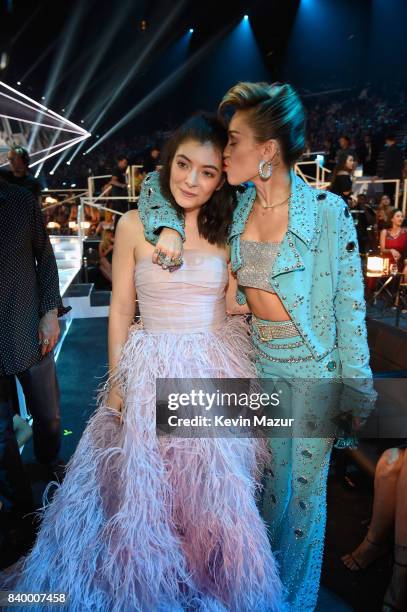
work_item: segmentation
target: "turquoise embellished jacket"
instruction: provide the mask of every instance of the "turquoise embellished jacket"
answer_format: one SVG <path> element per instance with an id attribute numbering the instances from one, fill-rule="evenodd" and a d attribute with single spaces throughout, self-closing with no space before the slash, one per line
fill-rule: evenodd
<path id="1" fill-rule="evenodd" d="M 297 327 L 315 359 L 319 360 L 327 355 L 337 346 L 339 350 L 343 378 L 371 379 L 365 319 L 365 307 L 363 281 L 355 227 L 347 205 L 336 195 L 310 187 L 293 173 L 288 229 L 270 272 L 270 282 Z M 146 239 L 155 245 L 161 227 L 169 227 L 176 230 L 185 238 L 183 222 L 160 193 L 158 172 L 153 172 L 146 177 L 142 186 L 139 202 L 139 213 L 144 226 Z M 257 194 L 253 185 L 239 193 L 237 206 L 234 212 L 229 234 L 232 270 L 236 272 L 242 265 L 240 238 Z M 237 302 L 245 304 L 245 292 L 238 287 Z"/>

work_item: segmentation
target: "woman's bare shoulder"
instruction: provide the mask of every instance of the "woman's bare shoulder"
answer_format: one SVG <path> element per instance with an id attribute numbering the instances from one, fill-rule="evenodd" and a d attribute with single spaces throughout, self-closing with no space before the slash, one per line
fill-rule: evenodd
<path id="1" fill-rule="evenodd" d="M 144 231 L 143 225 L 140 219 L 139 214 L 137 210 L 131 210 L 122 215 L 117 225 L 117 232 L 121 235 L 125 235 L 131 237 L 136 240 L 143 237 Z"/>

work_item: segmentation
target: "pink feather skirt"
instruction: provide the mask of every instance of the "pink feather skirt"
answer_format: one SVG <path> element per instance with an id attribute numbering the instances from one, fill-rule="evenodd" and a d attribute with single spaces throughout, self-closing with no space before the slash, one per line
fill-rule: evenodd
<path id="1" fill-rule="evenodd" d="M 248 378 L 256 376 L 251 357 L 252 348 L 247 327 L 240 317 L 230 317 L 220 330 L 186 334 L 145 331 L 140 324 L 132 326 L 117 369 L 99 394 L 97 409 L 89 420 L 75 452 L 69 461 L 63 484 L 50 483 L 49 487 L 56 487 L 51 502 L 47 502 L 48 490 L 44 495 L 44 506 L 39 512 L 42 519 L 34 547 L 28 555 L 0 574 L 0 590 L 67 593 L 68 605 L 62 609 L 74 612 L 164 612 L 188 610 L 219 612 L 280 611 L 284 609 L 282 587 L 264 523 L 255 504 L 260 488 L 261 470 L 268 457 L 265 443 L 254 438 L 185 438 L 157 435 L 155 417 L 155 378 L 234 377 Z M 119 383 L 124 399 L 122 418 L 106 402 L 109 385 Z M 46 610 L 62 610 L 51 604 Z M 30 610 L 44 610 L 39 604 Z"/>

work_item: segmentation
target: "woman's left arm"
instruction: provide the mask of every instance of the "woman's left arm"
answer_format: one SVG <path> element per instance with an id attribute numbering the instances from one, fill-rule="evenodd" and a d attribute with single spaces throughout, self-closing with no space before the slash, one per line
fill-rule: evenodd
<path id="1" fill-rule="evenodd" d="M 178 216 L 175 210 L 161 193 L 159 178 L 159 173 L 156 171 L 147 175 L 142 184 L 138 201 L 138 211 L 144 227 L 144 233 L 146 240 L 155 245 L 159 239 L 160 231 L 164 228 L 169 228 L 175 230 L 183 241 L 185 239 L 184 222 Z"/>

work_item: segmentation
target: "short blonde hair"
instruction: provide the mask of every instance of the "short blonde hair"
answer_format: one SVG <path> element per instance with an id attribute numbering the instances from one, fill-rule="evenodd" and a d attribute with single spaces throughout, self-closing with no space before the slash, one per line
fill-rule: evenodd
<path id="1" fill-rule="evenodd" d="M 263 82 L 256 83 L 246 82 L 239 82 L 226 93 L 219 106 L 219 112 L 224 118 L 237 111 L 247 111 L 247 117 L 248 123 L 255 133 L 255 137 L 258 142 L 265 142 L 270 139 L 275 139 L 279 141 L 283 159 L 291 167 L 300 157 L 305 147 L 305 111 L 298 95 L 291 85 L 278 83 L 270 84 Z"/>

